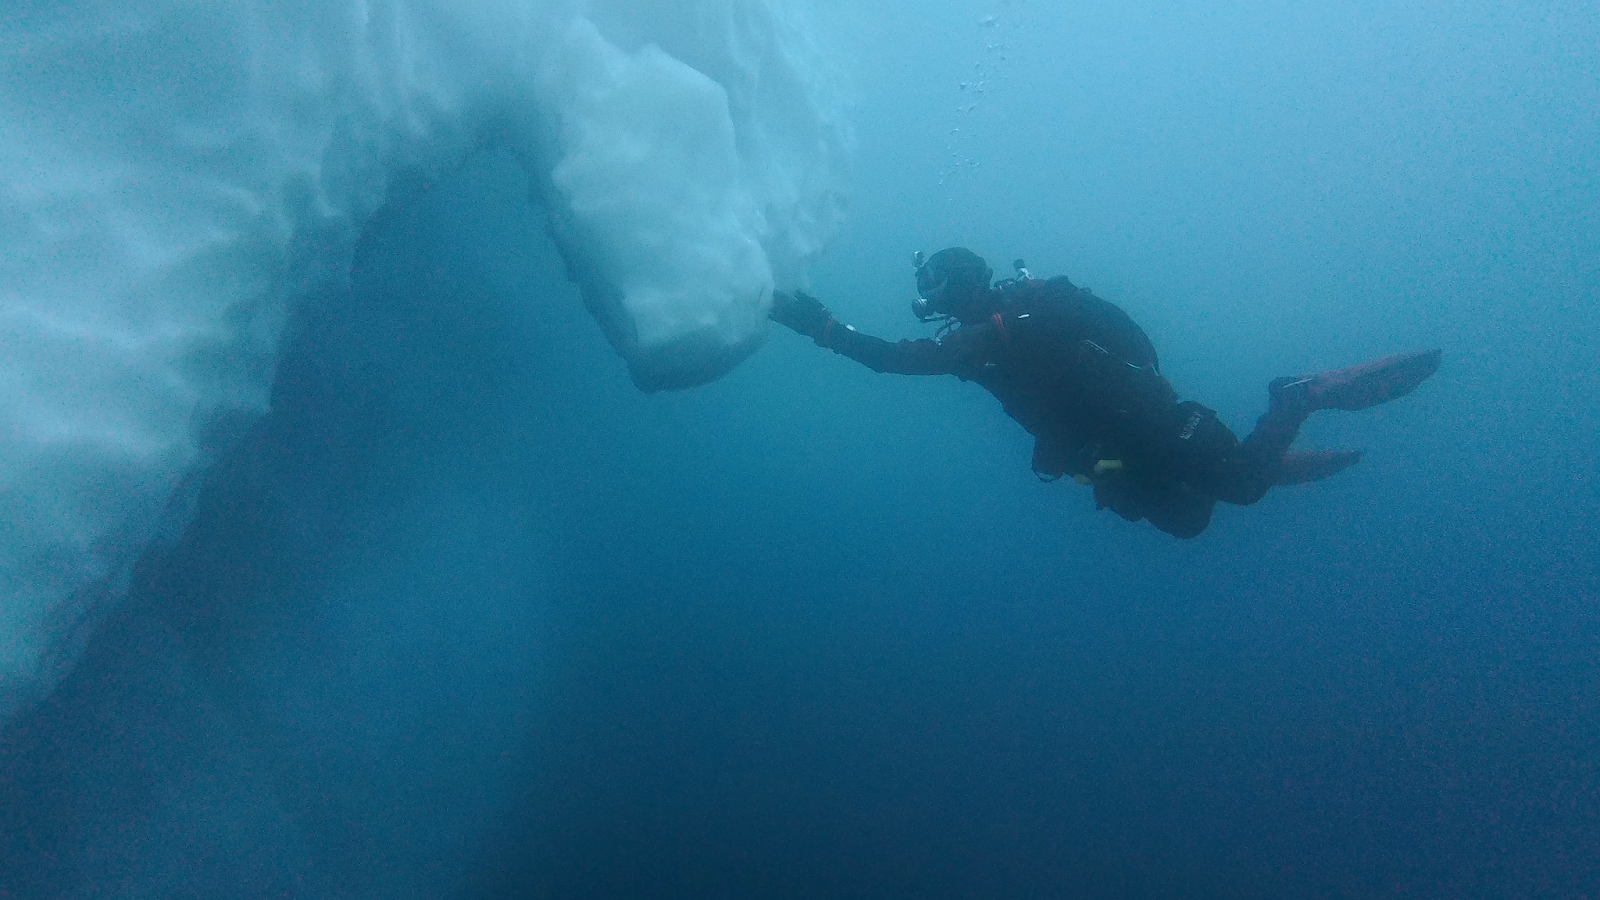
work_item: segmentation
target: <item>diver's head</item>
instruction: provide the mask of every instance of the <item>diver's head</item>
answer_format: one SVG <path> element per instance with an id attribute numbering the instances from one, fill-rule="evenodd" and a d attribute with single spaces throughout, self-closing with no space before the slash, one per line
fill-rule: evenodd
<path id="1" fill-rule="evenodd" d="M 988 295 L 993 272 L 984 259 L 966 248 L 955 247 L 942 250 L 925 259 L 918 253 L 916 275 L 919 298 L 913 302 L 913 313 L 924 321 L 937 316 L 953 316 L 960 320 L 984 313 L 983 298 Z"/>

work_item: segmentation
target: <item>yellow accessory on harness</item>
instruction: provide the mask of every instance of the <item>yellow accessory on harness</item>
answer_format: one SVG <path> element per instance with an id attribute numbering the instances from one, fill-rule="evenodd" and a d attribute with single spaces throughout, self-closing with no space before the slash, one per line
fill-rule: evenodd
<path id="1" fill-rule="evenodd" d="M 1074 481 L 1083 485 L 1093 484 L 1095 480 L 1111 473 L 1120 472 L 1124 467 L 1122 460 L 1108 459 L 1103 459 L 1096 462 L 1091 473 L 1074 475 Z"/>

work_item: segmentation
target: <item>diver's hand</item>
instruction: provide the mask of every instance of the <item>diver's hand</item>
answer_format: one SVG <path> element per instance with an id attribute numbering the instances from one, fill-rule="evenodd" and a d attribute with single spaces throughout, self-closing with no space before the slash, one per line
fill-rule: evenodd
<path id="1" fill-rule="evenodd" d="M 803 335 L 816 339 L 821 335 L 832 317 L 828 310 L 818 299 L 800 291 L 791 293 L 775 290 L 770 316 L 773 320 L 790 328 Z"/>

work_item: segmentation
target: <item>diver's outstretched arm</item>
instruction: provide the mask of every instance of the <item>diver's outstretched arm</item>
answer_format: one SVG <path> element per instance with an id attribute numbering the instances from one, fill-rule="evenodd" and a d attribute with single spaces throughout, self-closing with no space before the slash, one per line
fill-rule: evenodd
<path id="1" fill-rule="evenodd" d="M 972 365 L 970 352 L 933 340 L 903 340 L 893 343 L 857 331 L 852 327 L 838 323 L 824 305 L 814 297 L 799 291 L 793 293 L 775 292 L 770 318 L 803 335 L 811 338 L 819 345 L 858 362 L 878 372 L 913 375 L 965 374 Z"/>

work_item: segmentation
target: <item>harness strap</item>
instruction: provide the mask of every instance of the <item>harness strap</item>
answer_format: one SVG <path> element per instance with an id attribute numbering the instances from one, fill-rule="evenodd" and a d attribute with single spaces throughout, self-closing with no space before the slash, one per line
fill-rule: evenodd
<path id="1" fill-rule="evenodd" d="M 992 314 L 991 318 L 996 328 L 1002 344 L 1009 346 L 1009 333 L 1005 325 L 1002 314 L 997 312 Z"/>

